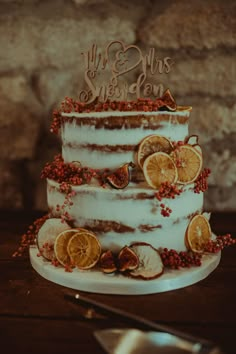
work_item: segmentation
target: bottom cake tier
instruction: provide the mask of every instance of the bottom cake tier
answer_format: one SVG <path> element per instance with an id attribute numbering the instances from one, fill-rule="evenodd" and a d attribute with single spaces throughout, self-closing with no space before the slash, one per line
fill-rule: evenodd
<path id="1" fill-rule="evenodd" d="M 115 252 L 120 250 L 124 246 L 137 242 L 145 242 L 150 244 L 156 248 L 165 248 L 174 249 L 178 251 L 186 250 L 185 235 L 190 219 L 197 213 L 201 214 L 203 210 L 203 193 L 194 193 L 194 185 L 186 185 L 181 187 L 181 193 L 173 198 L 163 198 L 161 201 L 157 198 L 155 190 L 148 188 L 141 183 L 139 185 L 130 183 L 125 189 L 119 190 L 108 187 L 104 188 L 100 186 L 87 185 L 77 186 L 72 186 L 70 191 L 66 193 L 62 189 L 60 184 L 52 180 L 47 179 L 47 194 L 49 210 L 52 217 L 58 217 L 64 215 L 71 220 L 73 227 L 82 227 L 92 231 L 96 234 L 101 244 L 103 250 L 109 249 Z"/>
<path id="2" fill-rule="evenodd" d="M 105 274 L 96 269 L 84 271 L 75 268 L 71 273 L 66 272 L 62 267 L 55 267 L 49 262 L 42 257 L 38 257 L 38 250 L 36 246 L 31 246 L 30 251 L 30 260 L 33 267 L 40 275 L 48 280 L 58 284 L 72 289 L 91 292 L 95 293 L 123 295 L 137 295 L 159 293 L 179 289 L 196 283 L 204 279 L 212 272 L 213 272 L 220 262 L 221 253 L 204 255 L 202 259 L 202 264 L 200 267 L 184 268 L 177 270 L 165 269 L 165 270 L 161 277 L 149 281 L 138 279 L 133 279 L 120 274 Z"/>

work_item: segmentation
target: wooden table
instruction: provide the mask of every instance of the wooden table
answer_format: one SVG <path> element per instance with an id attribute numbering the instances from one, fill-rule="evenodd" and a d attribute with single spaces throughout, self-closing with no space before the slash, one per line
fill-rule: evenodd
<path id="1" fill-rule="evenodd" d="M 100 354 L 105 353 L 93 336 L 93 330 L 111 327 L 130 327 L 134 325 L 113 317 L 102 317 L 99 313 L 91 319 L 87 318 L 89 313 L 85 307 L 75 305 L 64 300 L 64 295 L 68 289 L 48 281 L 36 273 L 31 266 L 28 256 L 16 259 L 11 257 L 16 248 L 21 234 L 26 231 L 28 225 L 37 217 L 43 213 L 22 213 L 2 211 L 1 216 L 0 258 L 1 266 L 0 299 L 0 328 L 1 348 L 6 348 L 4 353 L 30 354 L 39 353 L 57 353 L 85 353 Z M 236 245 L 224 250 L 220 264 L 216 270 L 206 279 L 194 285 L 178 290 L 159 294 L 140 296 L 120 296 L 83 293 L 87 297 L 136 314 L 165 325 L 217 342 L 223 349 L 226 354 L 236 354 Z M 236 237 L 236 223 L 234 214 L 213 214 L 211 221 L 212 228 L 216 234 L 223 234 L 230 231 Z"/>

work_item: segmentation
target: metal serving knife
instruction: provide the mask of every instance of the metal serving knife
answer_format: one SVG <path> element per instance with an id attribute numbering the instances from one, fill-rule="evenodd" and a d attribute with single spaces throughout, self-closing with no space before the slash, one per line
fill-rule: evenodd
<path id="1" fill-rule="evenodd" d="M 147 353 L 148 350 L 136 352 L 131 347 L 130 351 L 116 351 L 116 347 L 120 342 L 120 338 L 122 343 L 124 338 L 129 339 L 135 338 L 133 346 L 136 343 L 138 338 L 140 339 L 139 343 L 148 343 L 153 346 L 155 342 L 156 353 L 175 354 L 223 354 L 218 346 L 211 342 L 201 338 L 196 337 L 186 333 L 164 325 L 159 324 L 137 315 L 113 307 L 83 296 L 77 293 L 73 294 L 64 294 L 65 299 L 77 304 L 83 304 L 91 306 L 105 313 L 115 315 L 126 320 L 132 321 L 135 324 L 144 326 L 148 329 L 155 332 L 145 332 L 134 329 L 128 330 L 109 329 L 95 332 L 95 336 L 107 351 L 110 354 L 136 354 Z M 173 351 L 167 351 L 168 347 L 160 346 L 160 343 L 167 343 L 168 339 L 172 346 Z M 174 348 L 183 350 L 174 352 Z M 159 345 L 159 353 L 157 350 Z"/>
<path id="2" fill-rule="evenodd" d="M 194 343 L 175 336 L 168 333 L 158 332 L 150 331 L 152 332 L 146 332 L 136 329 L 106 329 L 104 330 L 99 330 L 94 332 L 95 337 L 106 352 L 110 354 L 181 354 L 222 354 L 219 348 L 203 348 L 200 342 Z"/>

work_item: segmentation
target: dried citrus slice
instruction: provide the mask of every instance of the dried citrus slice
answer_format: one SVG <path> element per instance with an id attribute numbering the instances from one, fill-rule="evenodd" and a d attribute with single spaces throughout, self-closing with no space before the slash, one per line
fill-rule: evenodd
<path id="1" fill-rule="evenodd" d="M 187 248 L 188 248 L 194 252 L 201 253 L 204 251 L 204 248 L 206 244 L 210 239 L 212 234 L 210 225 L 208 220 L 204 215 L 198 214 L 193 217 L 190 222 L 187 229 L 186 234 L 186 244 Z"/>
<path id="2" fill-rule="evenodd" d="M 174 183 L 177 181 L 178 173 L 177 174 L 177 169 L 174 162 L 171 157 L 167 154 L 162 152 L 157 152 L 147 157 L 144 162 L 143 169 L 144 175 L 147 182 L 152 188 L 158 189 L 161 185 L 163 182 L 167 182 Z"/>
<path id="3" fill-rule="evenodd" d="M 192 136 L 188 136 L 185 140 L 185 144 L 191 145 L 193 147 L 201 154 L 202 154 L 202 150 L 199 144 L 199 140 L 198 135 L 190 135 Z"/>
<path id="4" fill-rule="evenodd" d="M 78 231 L 78 229 L 70 229 L 62 232 L 57 236 L 54 245 L 54 249 L 55 255 L 58 261 L 64 266 L 68 265 L 72 262 L 70 262 L 70 257 L 67 251 L 67 246 L 69 241 Z"/>
<path id="5" fill-rule="evenodd" d="M 178 182 L 182 184 L 186 184 L 191 183 L 197 178 L 202 168 L 202 157 L 200 153 L 195 148 L 190 145 L 186 144 L 187 145 L 178 146 L 171 154 L 171 156 L 175 162 L 178 172 Z"/>
<path id="6" fill-rule="evenodd" d="M 161 152 L 170 153 L 173 149 L 173 147 L 170 141 L 170 140 L 165 137 L 156 135 L 149 135 L 140 142 L 142 143 L 139 144 L 137 156 L 139 166 L 142 168 L 145 160 L 147 157 L 156 152 Z"/>
<path id="7" fill-rule="evenodd" d="M 60 218 L 48 218 L 44 223 L 40 229 L 37 235 L 36 242 L 41 255 L 46 259 L 49 260 L 53 260 L 55 257 L 54 248 L 54 244 L 55 240 L 59 233 L 66 230 L 70 229 L 70 227 L 66 222 L 62 222 Z"/>
<path id="8" fill-rule="evenodd" d="M 72 236 L 68 243 L 67 250 L 70 257 L 72 263 L 80 269 L 89 269 L 93 267 L 99 260 L 101 253 L 101 247 L 100 243 L 97 238 L 92 232 L 85 230 L 80 229 L 77 233 Z"/>

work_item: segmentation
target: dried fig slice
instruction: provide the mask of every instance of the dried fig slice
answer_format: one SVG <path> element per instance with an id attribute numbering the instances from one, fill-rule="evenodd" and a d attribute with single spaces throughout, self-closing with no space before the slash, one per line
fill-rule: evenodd
<path id="1" fill-rule="evenodd" d="M 198 135 L 192 135 L 188 137 L 184 140 L 185 144 L 191 145 L 195 150 L 201 154 L 202 154 L 202 150 L 199 144 L 199 140 Z"/>
<path id="2" fill-rule="evenodd" d="M 139 261 L 139 265 L 136 269 L 129 272 L 130 275 L 135 278 L 140 278 L 145 280 L 149 280 L 154 279 L 162 275 L 162 274 L 164 270 L 164 266 L 160 255 L 157 249 L 156 249 L 151 245 L 147 243 L 141 242 L 139 243 L 135 243 L 130 246 L 130 247 L 135 253 L 138 257 Z"/>
<path id="3" fill-rule="evenodd" d="M 127 246 L 126 246 L 122 248 L 118 255 L 118 267 L 119 271 L 124 272 L 129 270 L 133 270 L 137 268 L 139 264 L 139 260 L 136 254 L 132 249 Z"/>
<path id="4" fill-rule="evenodd" d="M 118 168 L 117 170 L 110 174 L 106 177 L 106 181 L 114 188 L 117 189 L 122 189 L 126 187 L 129 183 L 130 179 L 130 172 L 129 168 L 132 167 L 134 167 L 134 164 L 132 162 L 128 162 L 130 163 L 127 163 Z"/>
<path id="5" fill-rule="evenodd" d="M 184 144 L 189 144 L 194 146 L 195 145 L 199 145 L 199 140 L 198 135 L 191 135 L 187 137 L 184 142 L 186 143 Z"/>
<path id="6" fill-rule="evenodd" d="M 159 99 L 163 101 L 164 108 L 165 107 L 170 111 L 176 111 L 177 107 L 176 103 L 172 95 L 171 94 L 169 89 L 167 89 L 164 93 L 162 97 Z"/>
<path id="7" fill-rule="evenodd" d="M 111 250 L 106 250 L 108 251 L 103 252 L 100 258 L 99 265 L 103 272 L 108 274 L 111 273 L 115 272 L 117 269 L 115 258 L 115 257 Z"/>

